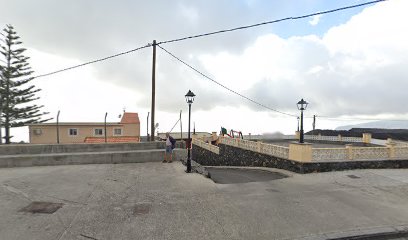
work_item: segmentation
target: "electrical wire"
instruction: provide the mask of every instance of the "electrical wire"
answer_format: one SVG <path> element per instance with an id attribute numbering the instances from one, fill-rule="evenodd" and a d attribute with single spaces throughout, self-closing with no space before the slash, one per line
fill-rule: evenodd
<path id="1" fill-rule="evenodd" d="M 252 99 L 224 85 L 210 77 L 205 74 L 192 66 L 170 52 L 161 46 L 159 44 L 158 47 L 177 60 L 200 75 L 216 84 L 229 91 L 253 103 L 260 106 L 272 111 L 289 116 L 293 117 L 297 117 L 297 115 L 292 114 L 280 111 L 267 106 Z"/>
<path id="2" fill-rule="evenodd" d="M 174 125 L 169 132 L 170 134 L 174 128 L 180 120 L 179 118 L 176 123 Z"/>
<path id="3" fill-rule="evenodd" d="M 374 0 L 376 1 L 371 1 L 359 4 L 353 5 L 348 6 L 335 9 L 324 11 L 298 16 L 292 17 L 288 17 L 275 20 L 263 22 L 255 24 L 249 25 L 228 29 L 211 32 L 207 33 L 190 36 L 169 40 L 163 41 L 156 43 L 157 45 L 162 44 L 177 42 L 185 40 L 213 35 L 223 33 L 261 26 L 264 25 L 276 23 L 289 20 L 296 20 L 309 17 L 331 13 L 344 10 L 360 7 L 362 6 L 374 4 L 380 2 L 387 1 L 389 0 Z M 87 62 L 69 67 L 48 73 L 35 76 L 34 78 L 39 78 L 48 76 L 63 72 L 74 69 L 91 64 L 103 61 L 123 55 L 131 53 L 144 48 L 150 47 L 153 45 L 150 43 L 145 46 L 133 49 L 113 55 L 106 57 Z"/>
<path id="4" fill-rule="evenodd" d="M 39 78 L 48 76 L 63 72 L 81 67 L 91 64 L 104 61 L 109 59 L 124 55 L 152 46 L 151 44 L 147 44 L 147 45 L 133 49 L 123 52 L 106 57 L 94 60 L 80 64 L 69 67 L 55 71 L 49 73 L 38 75 L 32 78 Z"/>
<path id="5" fill-rule="evenodd" d="M 175 39 L 158 42 L 157 44 L 163 44 L 176 42 L 190 39 L 208 36 L 223 33 L 231 32 L 260 26 L 265 25 L 281 22 L 291 20 L 296 20 L 310 17 L 320 15 L 322 15 L 339 11 L 360 7 L 362 6 L 374 4 L 380 2 L 387 1 L 389 0 L 374 0 L 376 1 L 372 1 L 359 4 L 353 5 L 348 6 L 335 9 L 323 11 L 318 12 L 299 16 L 289 17 L 268 21 L 263 22 L 234 28 L 221 30 L 190 36 Z"/>

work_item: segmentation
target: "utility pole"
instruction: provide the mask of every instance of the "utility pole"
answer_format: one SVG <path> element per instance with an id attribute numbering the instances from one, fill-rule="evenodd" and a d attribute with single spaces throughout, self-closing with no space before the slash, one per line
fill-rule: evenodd
<path id="1" fill-rule="evenodd" d="M 56 128 L 57 132 L 57 144 L 61 143 L 60 142 L 59 133 L 59 120 L 60 110 L 58 110 L 57 117 L 57 121 L 56 126 L 57 130 Z"/>
<path id="2" fill-rule="evenodd" d="M 180 110 L 180 119 L 179 117 L 180 122 L 180 126 L 181 130 L 180 135 L 180 141 L 184 140 L 183 139 L 182 124 L 182 110 Z"/>
<path id="3" fill-rule="evenodd" d="M 313 132 L 315 130 L 316 122 L 316 115 L 313 115 L 313 123 L 312 128 L 313 126 Z"/>
<path id="4" fill-rule="evenodd" d="M 152 72 L 152 93 L 151 112 L 151 141 L 154 141 L 155 132 L 154 134 L 155 128 L 154 126 L 155 122 L 155 80 L 156 62 L 156 40 L 153 40 L 153 53 Z"/>
<path id="5" fill-rule="evenodd" d="M 147 117 L 147 123 L 146 121 L 147 125 L 147 134 L 146 138 L 147 136 L 147 141 L 151 140 L 149 138 L 149 127 L 148 129 L 149 121 L 149 116 L 150 112 L 148 112 Z"/>
<path id="6" fill-rule="evenodd" d="M 106 119 L 108 114 L 106 111 L 104 121 L 104 133 L 105 143 L 107 143 L 107 124 Z"/>

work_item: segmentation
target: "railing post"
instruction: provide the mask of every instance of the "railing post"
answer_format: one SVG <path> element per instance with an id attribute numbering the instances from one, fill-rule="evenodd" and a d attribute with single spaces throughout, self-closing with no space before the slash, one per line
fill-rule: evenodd
<path id="1" fill-rule="evenodd" d="M 390 142 L 386 144 L 386 146 L 388 150 L 388 158 L 390 159 L 394 159 L 395 157 L 395 145 L 397 144 Z"/>
<path id="2" fill-rule="evenodd" d="M 262 151 L 262 146 L 260 141 L 258 141 L 257 144 L 257 150 L 260 154 Z"/>
<path id="3" fill-rule="evenodd" d="M 300 140 L 300 131 L 296 131 L 295 134 L 296 140 Z"/>
<path id="4" fill-rule="evenodd" d="M 342 135 L 340 133 L 338 136 L 338 141 L 341 142 L 342 142 Z"/>
<path id="5" fill-rule="evenodd" d="M 363 140 L 363 144 L 364 143 L 368 144 L 372 142 L 371 141 L 372 136 L 371 133 L 363 133 L 363 138 L 362 136 Z"/>
<path id="6" fill-rule="evenodd" d="M 311 162 L 312 160 L 312 144 L 304 143 L 296 143 L 294 142 L 289 144 L 289 159 L 292 160 L 303 162 Z"/>
<path id="7" fill-rule="evenodd" d="M 346 144 L 347 154 L 349 160 L 353 160 L 353 148 L 352 144 Z"/>

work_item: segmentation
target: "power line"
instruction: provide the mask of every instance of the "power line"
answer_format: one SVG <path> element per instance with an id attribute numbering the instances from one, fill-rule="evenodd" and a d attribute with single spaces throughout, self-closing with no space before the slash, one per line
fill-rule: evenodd
<path id="1" fill-rule="evenodd" d="M 227 90 L 251 102 L 255 104 L 265 108 L 272 111 L 282 114 L 294 117 L 297 117 L 297 115 L 295 115 L 288 113 L 283 112 L 269 107 L 250 98 L 245 96 L 246 95 L 241 94 L 222 84 L 210 77 L 203 73 L 184 61 L 179 58 L 172 53 L 162 47 L 163 46 L 158 45 L 159 49 L 160 48 L 168 54 L 183 64 L 202 76 L 207 79 L 218 85 Z"/>
<path id="2" fill-rule="evenodd" d="M 268 21 L 263 22 L 234 28 L 221 30 L 216 31 L 207 33 L 184 37 L 160 42 L 157 44 L 163 44 L 181 41 L 196 38 L 208 36 L 222 33 L 231 32 L 239 30 L 261 26 L 290 20 L 296 20 L 310 17 L 320 15 L 336 12 L 368 5 L 374 4 L 380 2 L 387 1 L 389 0 L 374 0 L 376 1 L 372 1 L 354 5 L 339 8 L 335 9 L 308 14 L 299 16 L 289 17 Z"/>
<path id="3" fill-rule="evenodd" d="M 387 1 L 389 0 L 374 0 L 376 1 L 371 1 L 359 4 L 353 5 L 348 6 L 335 9 L 308 14 L 299 16 L 289 17 L 279 19 L 270 21 L 263 22 L 255 24 L 249 25 L 228 29 L 211 32 L 207 33 L 189 36 L 170 40 L 162 41 L 156 45 L 175 42 L 212 35 L 229 32 L 251 28 L 264 25 L 276 23 L 289 20 L 296 20 L 309 17 L 331 13 L 344 10 L 360 7 L 362 6 L 374 4 L 380 2 Z M 39 78 L 52 75 L 74 69 L 91 64 L 103 61 L 123 55 L 131 53 L 144 48 L 151 47 L 152 44 L 145 45 L 145 46 L 133 49 L 113 55 L 106 57 L 87 62 L 62 69 L 48 73 L 39 75 L 33 78 Z"/>
<path id="4" fill-rule="evenodd" d="M 179 118 L 177 121 L 173 126 L 169 132 L 170 134 L 174 128 L 180 120 Z"/>
<path id="5" fill-rule="evenodd" d="M 80 64 L 69 67 L 55 71 L 48 73 L 39 75 L 34 77 L 35 78 L 39 78 L 48 76 L 53 75 L 58 73 L 63 72 L 77 68 L 85 66 L 91 64 L 104 61 L 109 59 L 114 58 L 119 56 L 124 55 L 140 50 L 151 46 L 151 44 L 147 44 L 147 45 L 140 47 L 127 51 L 116 54 L 106 57 L 98 59 Z"/>

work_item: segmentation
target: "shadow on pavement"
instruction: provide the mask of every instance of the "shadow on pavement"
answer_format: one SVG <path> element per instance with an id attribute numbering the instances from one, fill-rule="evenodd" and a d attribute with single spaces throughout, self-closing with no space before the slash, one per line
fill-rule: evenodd
<path id="1" fill-rule="evenodd" d="M 261 182 L 275 180 L 284 178 L 289 177 L 281 173 L 268 171 L 257 169 L 253 169 L 231 168 L 226 168 L 204 167 L 210 173 L 210 177 L 215 183 L 222 184 L 233 184 L 240 183 L 257 182 Z"/>

